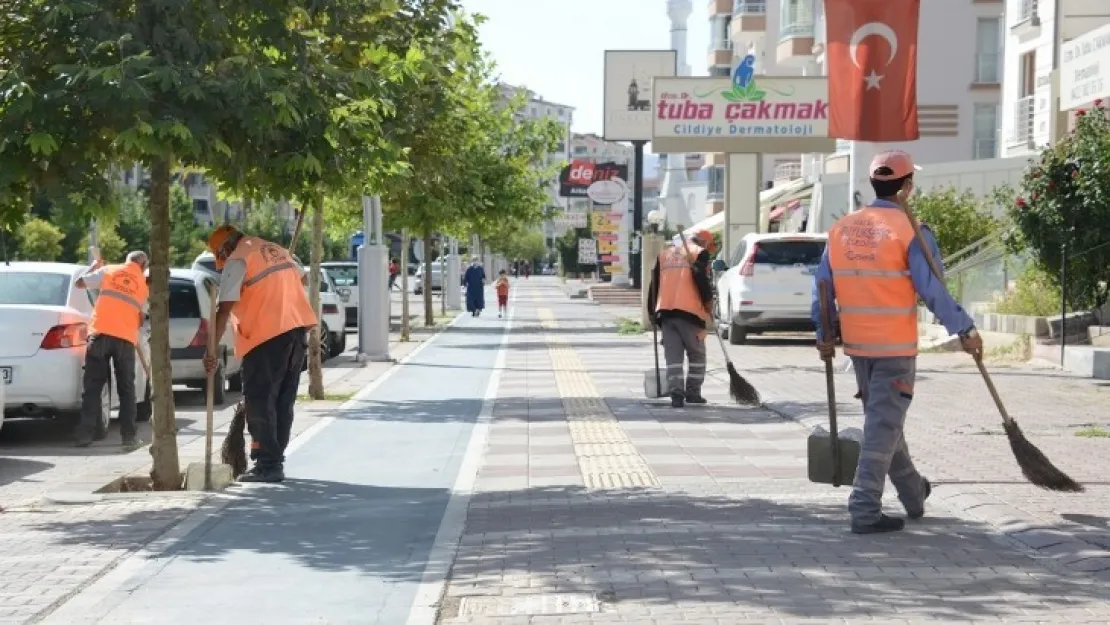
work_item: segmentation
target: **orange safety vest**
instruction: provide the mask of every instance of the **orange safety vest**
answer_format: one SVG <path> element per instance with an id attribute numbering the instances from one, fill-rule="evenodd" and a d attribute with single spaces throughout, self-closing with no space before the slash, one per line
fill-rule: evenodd
<path id="1" fill-rule="evenodd" d="M 703 303 L 695 282 L 691 266 L 704 250 L 699 246 L 691 242 L 686 243 L 688 253 L 684 254 L 681 247 L 672 245 L 666 248 L 659 254 L 660 280 L 656 305 L 656 311 L 671 310 L 681 310 L 697 316 L 704 321 L 709 321 L 709 313 Z"/>
<path id="2" fill-rule="evenodd" d="M 281 246 L 256 237 L 242 237 L 229 259 L 244 260 L 246 268 L 239 301 L 233 307 L 231 319 L 235 334 L 235 352 L 237 357 L 242 358 L 258 345 L 296 328 L 309 328 L 317 325 L 317 318 L 312 310 L 302 282 L 301 270 L 287 250 Z"/>
<path id="3" fill-rule="evenodd" d="M 916 356 L 918 336 L 917 317 L 917 295 L 910 276 L 908 257 L 909 246 L 914 239 L 914 231 L 908 217 L 900 209 L 869 206 L 843 217 L 831 229 L 828 236 L 829 260 L 839 312 L 844 350 L 849 355 L 875 358 Z"/>
<path id="4" fill-rule="evenodd" d="M 129 262 L 122 265 L 113 265 L 105 267 L 97 298 L 90 321 L 90 334 L 112 336 L 137 345 L 143 314 L 142 309 L 147 301 L 149 292 L 143 270 L 138 263 Z"/>

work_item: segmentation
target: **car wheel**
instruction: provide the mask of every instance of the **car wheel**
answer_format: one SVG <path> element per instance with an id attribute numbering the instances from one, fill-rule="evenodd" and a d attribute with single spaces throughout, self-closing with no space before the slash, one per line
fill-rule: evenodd
<path id="1" fill-rule="evenodd" d="M 227 378 L 229 392 L 242 392 L 242 370 L 232 375 Z"/>
<path id="2" fill-rule="evenodd" d="M 139 422 L 144 422 L 149 421 L 152 415 L 152 391 L 150 382 L 148 381 L 145 388 L 143 400 L 137 403 L 136 408 L 136 420 Z"/>
<path id="3" fill-rule="evenodd" d="M 101 412 L 100 423 L 95 424 L 98 436 L 107 432 L 111 417 L 112 403 L 112 376 L 109 375 L 103 388 L 101 394 Z"/>
<path id="4" fill-rule="evenodd" d="M 339 355 L 346 351 L 346 336 L 345 332 L 340 332 L 331 334 L 331 339 L 329 349 L 330 354 L 334 357 Z"/>
<path id="5" fill-rule="evenodd" d="M 728 301 L 728 309 L 726 310 L 724 315 L 719 315 L 717 326 L 720 337 L 727 340 L 730 336 L 731 298 Z M 719 305 L 718 308 L 718 313 L 719 312 Z"/>
<path id="6" fill-rule="evenodd" d="M 745 343 L 747 338 L 747 330 L 743 327 L 735 323 L 730 323 L 729 338 L 730 345 L 741 345 Z"/>
<path id="7" fill-rule="evenodd" d="M 226 380 L 224 374 L 225 364 L 221 363 L 217 368 L 213 375 L 211 383 L 213 388 L 213 402 L 217 405 L 222 405 L 226 399 Z"/>
<path id="8" fill-rule="evenodd" d="M 321 322 L 320 331 L 321 362 L 325 362 L 332 357 L 331 342 L 330 338 L 331 334 L 327 325 L 325 322 Z"/>

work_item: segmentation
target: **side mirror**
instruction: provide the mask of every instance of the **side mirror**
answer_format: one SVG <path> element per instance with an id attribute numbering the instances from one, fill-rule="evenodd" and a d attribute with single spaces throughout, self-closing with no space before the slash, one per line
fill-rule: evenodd
<path id="1" fill-rule="evenodd" d="M 716 259 L 712 264 L 712 268 L 714 272 L 724 272 L 729 268 L 723 259 Z"/>

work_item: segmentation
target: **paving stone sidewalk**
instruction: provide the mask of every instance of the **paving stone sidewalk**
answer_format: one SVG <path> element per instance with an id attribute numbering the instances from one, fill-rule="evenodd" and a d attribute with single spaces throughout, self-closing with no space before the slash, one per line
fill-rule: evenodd
<path id="1" fill-rule="evenodd" d="M 144 493 L 107 495 L 72 504 L 76 495 L 91 493 L 116 477 L 148 470 L 150 460 L 146 448 L 126 455 L 93 456 L 72 471 L 38 489 L 16 505 L 8 505 L 0 515 L 0 625 L 38 622 L 69 598 L 113 568 L 117 563 L 181 523 L 191 512 L 213 499 L 199 493 Z M 328 393 L 349 395 L 371 382 L 390 368 L 391 363 L 371 363 L 358 367 L 350 353 L 328 363 L 323 372 Z M 341 405 L 342 401 L 299 402 L 293 433 L 294 438 Z M 180 437 L 181 466 L 204 459 L 203 423 L 198 431 Z M 231 409 L 222 411 L 215 423 L 214 449 L 218 451 L 231 414 Z M 392 344 L 392 356 L 398 359 L 420 343 Z M 217 500 L 231 495 L 216 495 Z"/>
<path id="2" fill-rule="evenodd" d="M 998 490 L 1012 499 L 1028 495 L 1010 464 L 988 458 L 980 447 L 1004 444 L 999 437 L 972 435 L 966 447 L 945 452 L 962 464 L 933 474 L 945 481 L 929 504 L 927 518 L 894 535 L 859 537 L 847 532 L 846 491 L 807 482 L 804 453 L 807 428 L 772 411 L 728 406 L 724 381 L 717 376 L 706 385 L 710 406 L 673 410 L 663 401 L 643 399 L 642 374 L 651 364 L 651 338 L 618 336 L 612 314 L 588 302 L 567 300 L 557 281 L 518 283 L 515 315 L 485 454 L 439 617 L 439 623 L 525 624 L 807 622 L 1110 622 L 1110 593 L 1095 575 L 1060 565 L 963 512 L 949 482 L 961 466 L 980 470 L 971 480 L 1004 482 Z M 822 378 L 803 357 L 812 358 L 811 338 L 795 361 L 773 362 L 791 346 L 772 347 L 761 361 L 754 347 L 737 350 L 749 372 L 777 410 L 803 406 L 817 415 L 823 398 Z M 965 422 L 990 429 L 990 413 L 980 405 Z M 930 457 L 921 433 L 911 429 L 911 445 L 919 457 Z M 944 406 L 978 406 L 967 389 Z M 1044 444 L 1044 450 L 1072 468 L 1077 461 Z M 1039 444 L 1041 426 L 1030 420 L 1028 428 Z M 941 375 L 925 367 L 926 385 Z M 1077 477 L 1088 479 L 1095 469 L 1076 469 Z M 1091 516 L 1106 516 L 1090 503 Z M 936 394 L 919 388 L 919 397 Z M 724 364 L 714 355 L 711 367 Z"/>

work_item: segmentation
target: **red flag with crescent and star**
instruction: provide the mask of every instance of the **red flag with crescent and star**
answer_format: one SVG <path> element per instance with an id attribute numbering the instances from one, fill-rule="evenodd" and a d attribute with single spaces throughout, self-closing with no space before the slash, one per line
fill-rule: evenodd
<path id="1" fill-rule="evenodd" d="M 829 135 L 834 138 L 874 142 L 891 142 L 915 140 L 919 138 L 916 85 L 917 71 L 916 63 L 920 0 L 825 0 L 829 94 Z"/>

